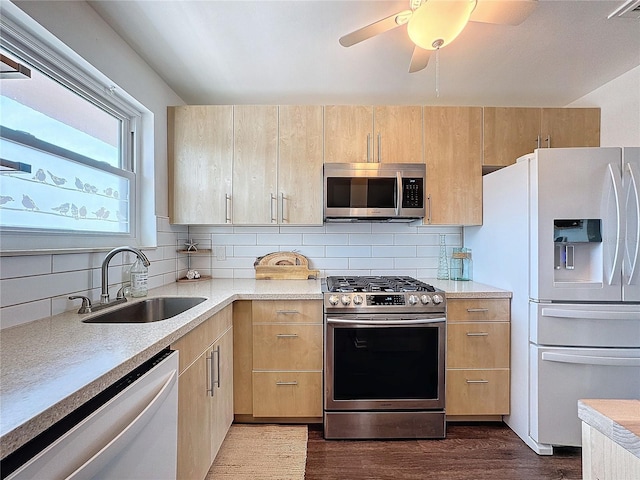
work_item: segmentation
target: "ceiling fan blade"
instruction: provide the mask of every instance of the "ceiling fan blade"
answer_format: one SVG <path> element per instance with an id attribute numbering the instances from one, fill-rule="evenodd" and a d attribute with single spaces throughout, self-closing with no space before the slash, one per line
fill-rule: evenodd
<path id="1" fill-rule="evenodd" d="M 377 35 L 393 29 L 408 22 L 412 12 L 411 10 L 407 10 L 395 14 L 378 21 L 345 35 L 339 39 L 340 44 L 345 47 L 349 47 L 360 42 Z"/>
<path id="2" fill-rule="evenodd" d="M 414 73 L 418 71 L 422 70 L 427 67 L 429 60 L 431 51 L 415 46 L 413 52 L 409 69 L 409 73 Z"/>
<path id="3" fill-rule="evenodd" d="M 511 25 L 515 26 L 520 24 L 537 8 L 538 0 L 478 0 L 475 8 L 470 17 L 470 21 L 485 23 Z"/>

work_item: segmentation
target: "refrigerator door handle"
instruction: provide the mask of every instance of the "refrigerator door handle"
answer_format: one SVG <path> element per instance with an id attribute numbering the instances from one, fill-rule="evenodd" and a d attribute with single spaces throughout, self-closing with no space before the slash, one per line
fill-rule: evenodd
<path id="1" fill-rule="evenodd" d="M 640 195 L 638 189 L 638 179 L 640 178 L 634 167 L 631 163 L 626 163 L 625 175 L 629 181 L 628 185 L 625 189 L 627 220 L 627 226 L 630 222 L 631 214 L 635 215 L 635 232 L 630 232 L 627 228 L 625 243 L 625 253 L 629 255 L 628 260 L 630 264 L 630 268 L 628 274 L 628 278 L 625 279 L 627 284 L 631 285 L 634 281 L 637 274 L 637 268 L 640 245 Z M 634 236 L 629 245 L 626 241 L 630 239 L 629 235 Z"/>
<path id="2" fill-rule="evenodd" d="M 640 366 L 640 358 L 628 357 L 615 357 L 566 354 L 551 352 L 542 352 L 542 360 L 545 361 L 564 363 L 590 365 L 612 366 L 633 367 Z"/>
<path id="3" fill-rule="evenodd" d="M 631 311 L 627 312 L 623 311 L 599 311 L 576 309 L 548 308 L 542 308 L 541 313 L 541 317 L 546 317 L 570 319 L 584 319 L 610 321 L 613 320 L 638 320 L 638 313 Z"/>
<path id="4" fill-rule="evenodd" d="M 610 271 L 605 270 L 606 280 L 608 285 L 613 285 L 616 278 L 620 273 L 622 269 L 622 259 L 621 250 L 624 239 L 622 229 L 622 204 L 620 200 L 622 191 L 621 178 L 622 176 L 617 165 L 610 163 L 607 167 L 607 181 L 610 181 L 613 198 L 608 197 L 609 202 L 614 202 L 615 210 L 615 244 L 611 260 Z M 604 217 L 608 217 L 607 213 L 612 212 L 608 209 L 613 205 L 605 205 Z M 605 241 L 613 241 L 613 238 L 606 238 Z M 611 232 L 607 227 L 607 233 Z"/>

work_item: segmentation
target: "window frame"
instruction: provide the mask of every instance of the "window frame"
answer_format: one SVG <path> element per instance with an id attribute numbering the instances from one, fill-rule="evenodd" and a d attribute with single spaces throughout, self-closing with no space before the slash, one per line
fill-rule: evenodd
<path id="1" fill-rule="evenodd" d="M 137 135 L 141 131 L 144 112 L 133 102 L 127 100 L 128 96 L 101 75 L 94 75 L 89 70 L 96 70 L 85 62 L 72 59 L 70 55 L 65 54 L 64 49 L 43 40 L 28 28 L 19 25 L 6 16 L 1 16 L 0 21 L 0 43 L 4 49 L 34 67 L 80 96 L 121 121 L 120 170 L 131 174 L 129 225 L 129 233 L 104 233 L 67 230 L 31 229 L 4 227 L 0 226 L 0 255 L 39 253 L 84 250 L 102 250 L 125 244 L 143 247 L 142 240 L 141 190 L 142 186 L 140 171 L 141 167 L 142 135 Z M 109 173 L 109 168 L 101 167 L 99 167 Z"/>

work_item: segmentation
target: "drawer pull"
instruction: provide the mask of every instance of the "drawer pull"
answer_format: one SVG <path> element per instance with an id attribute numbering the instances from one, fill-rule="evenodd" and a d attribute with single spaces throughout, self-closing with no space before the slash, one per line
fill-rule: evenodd
<path id="1" fill-rule="evenodd" d="M 466 383 L 471 384 L 486 384 L 490 382 L 487 380 L 471 380 L 467 379 L 466 382 Z"/>
<path id="2" fill-rule="evenodd" d="M 467 312 L 472 313 L 484 312 L 488 312 L 490 310 L 487 308 L 467 308 Z"/>
<path id="3" fill-rule="evenodd" d="M 297 381 L 276 381 L 276 385 L 281 386 L 287 385 L 291 385 L 295 386 L 299 384 L 298 383 Z"/>
<path id="4" fill-rule="evenodd" d="M 277 310 L 276 313 L 279 314 L 286 314 L 284 315 L 291 314 L 299 314 L 299 311 L 297 310 Z"/>
<path id="5" fill-rule="evenodd" d="M 276 337 L 279 338 L 297 338 L 298 336 L 298 334 L 276 334 Z"/>
<path id="6" fill-rule="evenodd" d="M 487 336 L 490 334 L 487 332 L 467 332 L 466 335 L 472 337 L 476 337 Z"/>

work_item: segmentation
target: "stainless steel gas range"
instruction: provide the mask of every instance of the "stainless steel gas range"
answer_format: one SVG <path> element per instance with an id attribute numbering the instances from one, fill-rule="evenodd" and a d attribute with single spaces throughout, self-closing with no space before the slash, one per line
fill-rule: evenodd
<path id="1" fill-rule="evenodd" d="M 445 434 L 445 388 L 446 302 L 444 292 L 411 277 L 399 276 L 329 277 L 323 282 L 325 343 L 324 364 L 324 437 L 329 439 L 424 438 L 443 438 Z"/>

